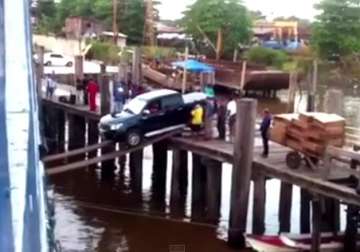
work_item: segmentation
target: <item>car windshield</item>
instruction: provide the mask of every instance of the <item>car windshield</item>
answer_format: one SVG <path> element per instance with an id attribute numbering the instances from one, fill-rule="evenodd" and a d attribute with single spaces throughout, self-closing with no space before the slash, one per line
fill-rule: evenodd
<path id="1" fill-rule="evenodd" d="M 146 105 L 146 101 L 138 98 L 134 98 L 136 99 L 133 99 L 125 106 L 124 111 L 127 112 L 134 114 L 140 114 Z"/>

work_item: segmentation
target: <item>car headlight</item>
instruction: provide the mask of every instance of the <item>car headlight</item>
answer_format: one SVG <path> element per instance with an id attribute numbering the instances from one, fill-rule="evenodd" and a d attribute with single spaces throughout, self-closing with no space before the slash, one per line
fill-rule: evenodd
<path id="1" fill-rule="evenodd" d="M 124 125 L 121 123 L 119 124 L 114 124 L 110 126 L 110 129 L 113 130 L 118 130 Z"/>

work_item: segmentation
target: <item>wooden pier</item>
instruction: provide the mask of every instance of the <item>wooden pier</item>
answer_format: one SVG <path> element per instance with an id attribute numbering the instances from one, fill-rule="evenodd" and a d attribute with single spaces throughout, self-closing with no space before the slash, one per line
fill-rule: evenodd
<path id="1" fill-rule="evenodd" d="M 64 149 L 64 143 L 58 143 L 51 155 L 44 158 L 44 162 L 48 168 L 47 174 L 51 176 L 76 169 L 87 168 L 92 166 L 97 167 L 103 161 L 101 169 L 111 174 L 113 169 L 103 162 L 108 161 L 114 166 L 117 160 L 130 153 L 131 178 L 139 181 L 136 190 L 141 190 L 143 147 L 153 145 L 154 163 L 154 174 L 156 174 L 156 186 L 165 188 L 167 150 L 171 149 L 173 153 L 173 170 L 171 182 L 171 208 L 175 211 L 178 204 L 188 183 L 192 183 L 192 214 L 210 222 L 217 219 L 219 215 L 221 198 L 221 175 L 222 163 L 233 164 L 233 174 L 232 181 L 229 185 L 232 191 L 229 230 L 229 243 L 237 247 L 245 246 L 244 234 L 246 230 L 247 215 L 250 181 L 254 182 L 253 234 L 263 234 L 265 230 L 265 208 L 266 196 L 265 187 L 267 179 L 279 179 L 282 183 L 279 208 L 280 232 L 290 231 L 291 221 L 290 221 L 292 186 L 296 185 L 302 188 L 302 194 L 307 195 L 308 200 L 301 203 L 301 223 L 302 231 L 309 232 L 310 222 L 315 230 L 328 231 L 336 231 L 339 227 L 339 211 L 332 211 L 338 207 L 339 203 L 347 204 L 354 208 L 360 207 L 360 195 L 353 189 L 339 182 L 347 180 L 350 176 L 359 175 L 357 171 L 336 165 L 329 171 L 325 165 L 320 165 L 318 169 L 312 169 L 304 165 L 299 170 L 290 170 L 285 163 L 286 155 L 291 149 L 275 144 L 271 144 L 269 158 L 261 158 L 261 146 L 255 136 L 255 127 L 256 101 L 249 99 L 241 99 L 238 105 L 238 130 L 234 144 L 220 139 L 204 140 L 191 137 L 175 137 L 173 133 L 149 140 L 142 145 L 131 149 L 126 148 L 110 141 L 101 142 L 96 127 L 101 113 L 88 112 L 83 106 L 76 106 L 52 100 L 42 100 L 45 111 L 45 121 L 49 121 L 48 117 L 54 117 L 57 127 L 50 128 L 50 136 L 64 140 L 64 122 L 68 121 L 68 132 L 69 146 L 65 153 L 57 153 Z M 318 198 L 322 201 L 326 199 L 337 203 L 323 212 L 318 206 Z M 193 170 L 192 181 L 188 181 L 188 153 L 192 153 L 192 160 Z M 320 209 L 318 213 L 319 219 L 310 219 L 310 203 L 312 199 L 317 199 L 313 201 L 313 210 Z M 355 153 L 344 158 L 360 160 L 359 154 Z M 70 142 L 76 143 L 76 148 L 70 148 Z M 106 149 L 100 156 L 96 152 Z M 328 218 L 321 217 L 327 213 Z"/>
<path id="2" fill-rule="evenodd" d="M 348 186 L 349 177 L 360 177 L 358 170 L 360 155 L 354 152 L 349 155 L 333 150 L 317 169 L 311 169 L 304 164 L 299 170 L 288 169 L 285 162 L 289 149 L 276 144 L 271 145 L 269 158 L 261 158 L 261 148 L 255 136 L 256 101 L 251 99 L 242 99 L 238 101 L 236 135 L 233 144 L 220 139 L 204 140 L 191 137 L 174 136 L 175 132 L 145 141 L 142 145 L 129 149 L 122 144 L 101 139 L 98 129 L 98 124 L 101 116 L 110 113 L 110 91 L 108 87 L 109 79 L 104 73 L 104 66 L 99 76 L 101 95 L 101 104 L 98 112 L 90 112 L 86 106 L 66 103 L 53 99 L 42 99 L 42 120 L 44 137 L 49 155 L 43 158 L 49 176 L 54 176 L 58 174 L 78 169 L 93 169 L 100 168 L 103 176 L 112 175 L 116 167 L 123 167 L 124 160 L 128 155 L 130 167 L 130 179 L 134 181 L 132 190 L 142 192 L 143 148 L 151 145 L 153 149 L 153 187 L 160 188 L 159 192 L 165 194 L 167 166 L 167 150 L 173 151 L 173 163 L 171 179 L 170 208 L 172 212 L 181 211 L 178 207 L 184 201 L 187 185 L 192 183 L 191 208 L 191 216 L 195 219 L 201 219 L 208 222 L 216 222 L 220 214 L 222 162 L 232 164 L 232 181 L 228 182 L 231 189 L 230 213 L 228 243 L 235 247 L 244 247 L 249 201 L 250 181 L 254 185 L 252 233 L 263 234 L 266 228 L 265 224 L 266 180 L 271 179 L 281 180 L 281 188 L 279 204 L 279 232 L 289 232 L 291 225 L 290 217 L 293 185 L 299 186 L 301 190 L 300 220 L 301 232 L 309 234 L 311 225 L 313 232 L 313 251 L 319 251 L 319 233 L 323 231 L 339 231 L 339 203 L 348 204 L 347 247 L 350 252 L 357 234 L 354 228 L 358 223 L 351 217 L 359 213 L 360 197 L 354 188 Z M 139 80 L 141 63 L 135 61 L 133 67 L 134 79 Z M 192 158 L 192 182 L 188 178 L 188 164 L 190 153 Z M 348 163 L 341 165 L 331 159 L 351 161 L 353 170 Z M 81 67 L 80 65 L 76 75 L 81 77 Z M 312 205 L 313 218 L 309 219 Z"/>

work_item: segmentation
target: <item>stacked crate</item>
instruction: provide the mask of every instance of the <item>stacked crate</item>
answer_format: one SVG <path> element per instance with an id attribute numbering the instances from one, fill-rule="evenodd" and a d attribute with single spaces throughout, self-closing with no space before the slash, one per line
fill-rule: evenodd
<path id="1" fill-rule="evenodd" d="M 271 133 L 271 140 L 278 143 L 310 156 L 317 157 L 321 157 L 324 153 L 326 146 L 330 145 L 338 147 L 342 147 L 345 142 L 345 119 L 335 114 L 319 113 L 303 113 L 301 114 L 286 114 L 275 116 L 273 127 Z"/>

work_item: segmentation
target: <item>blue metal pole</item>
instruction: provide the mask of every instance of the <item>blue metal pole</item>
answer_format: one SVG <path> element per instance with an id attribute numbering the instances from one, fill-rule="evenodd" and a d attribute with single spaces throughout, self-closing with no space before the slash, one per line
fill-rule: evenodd
<path id="1" fill-rule="evenodd" d="M 8 145 L 7 136 L 6 113 L 6 109 L 5 102 L 6 98 L 5 92 L 6 82 L 5 57 L 6 53 L 5 48 L 5 25 L 4 18 L 5 14 L 4 9 L 4 0 L 0 0 L 0 251 L 14 251 L 14 243 L 12 223 L 10 188 L 9 166 L 8 157 Z"/>

